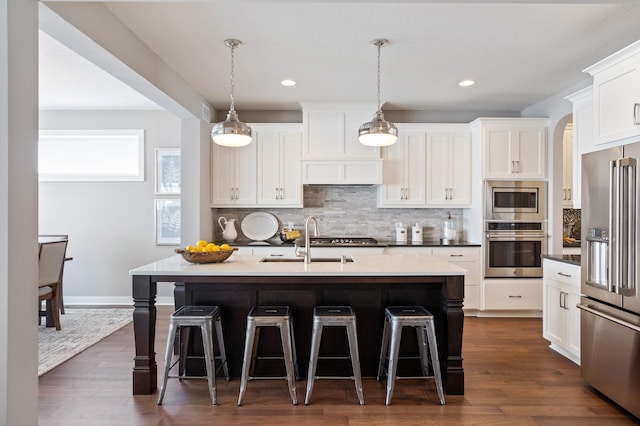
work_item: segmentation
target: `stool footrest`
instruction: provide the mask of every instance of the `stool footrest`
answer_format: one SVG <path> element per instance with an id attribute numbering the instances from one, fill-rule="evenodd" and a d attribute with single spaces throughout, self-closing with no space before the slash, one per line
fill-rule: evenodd
<path id="1" fill-rule="evenodd" d="M 339 380 L 343 379 L 346 380 L 356 380 L 356 377 L 354 376 L 314 376 L 314 380 L 322 379 Z"/>
<path id="2" fill-rule="evenodd" d="M 250 380 L 279 380 L 283 379 L 286 380 L 289 378 L 286 376 L 248 376 L 247 379 Z"/>
<path id="3" fill-rule="evenodd" d="M 349 356 L 318 356 L 317 359 L 320 360 L 322 359 L 327 360 L 348 360 L 352 358 Z"/>

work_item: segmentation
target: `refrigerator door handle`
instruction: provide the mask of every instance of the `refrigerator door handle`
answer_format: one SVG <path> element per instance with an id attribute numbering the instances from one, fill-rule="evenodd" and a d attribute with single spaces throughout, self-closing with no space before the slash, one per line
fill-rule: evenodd
<path id="1" fill-rule="evenodd" d="M 577 308 L 611 321 L 615 323 L 623 326 L 633 330 L 640 333 L 640 328 L 636 325 L 600 311 L 593 308 L 587 304 L 580 303 L 576 305 Z"/>
<path id="2" fill-rule="evenodd" d="M 636 205 L 636 180 L 637 162 L 635 158 L 622 158 L 617 161 L 618 165 L 619 184 L 618 191 L 620 195 L 619 205 L 618 228 L 617 227 L 618 237 L 617 269 L 618 278 L 616 284 L 615 291 L 619 294 L 625 296 L 635 295 L 636 263 L 636 222 L 637 218 L 636 214 L 637 210 Z"/>
<path id="3" fill-rule="evenodd" d="M 614 292 L 614 281 L 617 277 L 616 271 L 616 266 L 617 238 L 617 221 L 618 213 L 617 209 L 618 197 L 616 185 L 618 182 L 618 174 L 617 161 L 610 161 L 609 166 L 609 210 L 608 214 L 609 224 L 609 230 L 610 234 L 609 239 L 609 255 L 607 260 L 608 268 L 606 280 L 607 280 L 607 288 L 609 292 Z"/>

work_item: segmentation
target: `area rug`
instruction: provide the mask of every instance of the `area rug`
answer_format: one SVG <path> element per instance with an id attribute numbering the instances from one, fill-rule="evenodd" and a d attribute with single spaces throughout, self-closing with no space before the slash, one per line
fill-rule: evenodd
<path id="1" fill-rule="evenodd" d="M 131 322 L 133 309 L 129 308 L 107 309 L 100 308 L 88 309 L 67 309 L 65 315 L 60 315 L 61 321 L 61 330 L 57 331 L 53 328 L 45 328 L 44 319 L 38 329 L 38 376 L 47 372 L 95 344 Z"/>

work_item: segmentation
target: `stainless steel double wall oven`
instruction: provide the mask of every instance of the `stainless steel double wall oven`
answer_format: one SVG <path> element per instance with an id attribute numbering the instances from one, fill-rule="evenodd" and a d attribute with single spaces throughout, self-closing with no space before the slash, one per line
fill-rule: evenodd
<path id="1" fill-rule="evenodd" d="M 542 262 L 541 255 L 546 252 L 547 243 L 546 220 L 546 182 L 540 181 L 506 181 L 486 180 L 485 185 L 485 212 L 484 216 L 485 244 L 485 277 L 494 278 L 533 278 L 542 277 Z"/>

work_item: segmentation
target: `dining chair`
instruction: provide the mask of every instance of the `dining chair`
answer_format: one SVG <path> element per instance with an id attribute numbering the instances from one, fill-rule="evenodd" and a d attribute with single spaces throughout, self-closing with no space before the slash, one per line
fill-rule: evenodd
<path id="1" fill-rule="evenodd" d="M 39 269 L 38 292 L 38 314 L 40 319 L 41 314 L 40 310 L 42 301 L 46 299 L 46 309 L 47 315 L 51 314 L 53 324 L 57 330 L 61 330 L 58 302 L 58 297 L 63 270 L 66 250 L 68 242 L 67 240 L 61 240 L 59 241 L 45 242 L 39 243 L 39 259 L 38 263 Z"/>
<path id="2" fill-rule="evenodd" d="M 40 234 L 38 237 L 40 242 L 49 242 L 63 240 L 67 240 L 68 242 L 69 236 L 66 234 Z M 64 298 L 64 294 L 63 285 L 64 280 L 61 278 L 59 286 L 58 297 L 58 303 L 59 309 L 61 314 L 65 314 Z M 65 255 L 65 262 L 73 260 L 73 258 Z M 64 264 L 62 274 L 64 275 Z"/>

